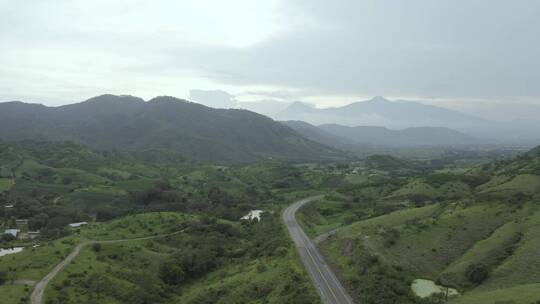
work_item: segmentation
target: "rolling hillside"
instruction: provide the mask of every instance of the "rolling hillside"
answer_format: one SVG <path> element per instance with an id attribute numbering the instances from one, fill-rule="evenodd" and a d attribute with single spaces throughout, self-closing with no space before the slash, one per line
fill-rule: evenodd
<path id="1" fill-rule="evenodd" d="M 306 138 L 324 145 L 347 151 L 360 152 L 371 151 L 375 151 L 383 149 L 397 149 L 424 148 L 428 147 L 433 148 L 456 147 L 479 144 L 479 140 L 471 136 L 447 128 L 435 127 L 423 127 L 411 128 L 400 130 L 392 130 L 382 127 L 363 126 L 351 127 L 335 124 L 325 124 L 317 126 L 301 121 L 282 121 L 281 123 L 291 128 Z"/>
<path id="2" fill-rule="evenodd" d="M 336 234 L 321 245 L 326 255 L 340 272 L 342 278 L 359 301 L 364 303 L 445 303 L 444 296 L 421 300 L 413 296 L 410 286 L 414 279 L 429 279 L 439 284 L 457 289 L 461 296 L 450 298 L 449 303 L 536 303 L 540 298 L 540 269 L 537 245 L 540 239 L 540 157 L 537 148 L 513 159 L 497 161 L 477 166 L 465 172 L 440 172 L 408 178 L 405 182 L 396 183 L 390 191 L 380 191 L 376 206 L 394 206 L 395 211 L 361 220 L 340 228 Z M 363 199 L 346 201 L 349 211 L 371 203 L 368 195 L 360 196 L 362 189 L 375 185 L 367 179 L 347 189 L 346 193 Z M 320 205 L 313 218 L 321 217 L 325 213 L 331 214 L 335 204 Z M 333 227 L 324 221 L 332 221 L 332 216 L 319 221 Z M 369 208 L 359 215 L 371 212 Z"/>
<path id="3" fill-rule="evenodd" d="M 146 102 L 139 98 L 128 96 L 102 95 L 81 103 L 58 107 L 46 107 L 41 105 L 12 102 L 0 104 L 0 138 L 11 141 L 18 140 L 71 141 L 100 149 L 113 149 L 139 151 L 150 149 L 163 149 L 178 152 L 188 159 L 219 162 L 249 162 L 265 159 L 298 160 L 321 160 L 343 157 L 340 152 L 306 139 L 291 129 L 264 116 L 244 110 L 235 110 L 215 109 L 171 97 L 158 97 Z"/>
<path id="4" fill-rule="evenodd" d="M 447 128 L 439 127 L 421 127 L 409 128 L 401 130 L 392 130 L 382 127 L 374 127 L 364 126 L 350 127 L 333 124 L 319 125 L 320 129 L 339 137 L 345 138 L 357 144 L 367 144 L 394 147 L 436 146 L 455 146 L 473 144 L 477 144 L 480 140 L 467 135 Z"/>

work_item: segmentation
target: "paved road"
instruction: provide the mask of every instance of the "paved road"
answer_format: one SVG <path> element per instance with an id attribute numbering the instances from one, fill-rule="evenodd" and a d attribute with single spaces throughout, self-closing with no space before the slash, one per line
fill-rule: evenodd
<path id="1" fill-rule="evenodd" d="M 323 304 L 353 304 L 352 300 L 343 287 L 312 242 L 304 232 L 295 219 L 295 213 L 304 205 L 310 202 L 321 198 L 321 196 L 315 196 L 298 201 L 289 206 L 282 214 L 283 220 L 296 247 L 303 263 L 315 287 L 321 298 Z"/>
<path id="2" fill-rule="evenodd" d="M 105 244 L 121 242 L 129 241 L 146 240 L 165 237 L 170 236 L 181 233 L 185 230 L 183 230 L 172 233 L 152 236 L 138 238 L 128 239 L 113 240 L 99 241 L 90 240 L 84 241 L 77 245 L 67 257 L 63 260 L 56 266 L 44 277 L 36 284 L 32 292 L 31 297 L 31 304 L 43 304 L 43 296 L 46 288 L 48 284 L 58 273 L 75 259 L 78 255 L 83 247 L 89 245 L 97 243 Z"/>

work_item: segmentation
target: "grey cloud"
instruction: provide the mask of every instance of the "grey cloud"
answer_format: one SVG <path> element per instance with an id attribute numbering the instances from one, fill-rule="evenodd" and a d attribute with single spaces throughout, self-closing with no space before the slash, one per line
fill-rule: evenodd
<path id="1" fill-rule="evenodd" d="M 210 107 L 219 108 L 232 108 L 236 106 L 236 101 L 234 98 L 234 96 L 224 91 L 218 90 L 190 90 L 189 99 L 196 102 L 203 104 Z"/>
<path id="2" fill-rule="evenodd" d="M 506 105 L 522 99 L 540 103 L 540 17 L 540 0 L 449 0 L 445 1 L 419 0 L 398 1 L 390 0 L 292 0 L 282 1 L 278 19 L 283 29 L 248 47 L 231 47 L 211 39 L 206 44 L 188 39 L 209 31 L 200 23 L 177 23 L 175 17 L 181 12 L 172 8 L 176 2 L 161 6 L 146 1 L 98 2 L 87 3 L 55 1 L 45 3 L 38 1 L 13 2 L 0 0 L 0 37 L 7 47 L 0 49 L 0 99 L 7 100 L 27 97 L 37 101 L 58 100 L 63 103 L 108 92 L 142 95 L 147 98 L 162 94 L 183 96 L 190 87 L 225 89 L 242 101 L 245 95 L 254 95 L 256 99 L 277 101 L 316 100 L 330 96 L 368 96 L 383 95 L 410 99 L 481 100 L 503 101 Z M 229 93 L 202 93 L 196 98 L 213 106 L 230 107 L 237 103 Z M 493 107 L 494 111 L 504 114 L 503 107 Z"/>
<path id="3" fill-rule="evenodd" d="M 401 2 L 380 0 L 364 1 L 349 0 L 345 1 L 297 1 L 286 7 L 286 15 L 291 16 L 307 12 L 321 26 L 305 26 L 247 48 L 207 48 L 191 54 L 194 63 L 211 78 L 228 84 L 241 85 L 273 85 L 312 90 L 329 94 L 346 94 L 445 97 L 480 97 L 489 98 L 507 96 L 540 96 L 540 61 L 536 59 L 540 50 L 540 1 L 523 1 L 482 0 L 436 1 L 420 0 Z"/>

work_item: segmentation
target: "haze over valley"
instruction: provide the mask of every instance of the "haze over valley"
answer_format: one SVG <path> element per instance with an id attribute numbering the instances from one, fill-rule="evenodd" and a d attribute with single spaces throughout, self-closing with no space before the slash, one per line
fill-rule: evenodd
<path id="1" fill-rule="evenodd" d="M 540 304 L 540 60 L 540 2 L 531 0 L 411 1 L 365 0 L 311 1 L 306 0 L 154 1 L 0 1 L 0 108 L 0 304 L 396 304 Z"/>

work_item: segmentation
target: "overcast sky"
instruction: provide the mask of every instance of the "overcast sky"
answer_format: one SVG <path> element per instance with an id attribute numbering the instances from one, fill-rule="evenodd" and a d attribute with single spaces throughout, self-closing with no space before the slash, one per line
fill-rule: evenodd
<path id="1" fill-rule="evenodd" d="M 20 1 L 0 0 L 0 101 L 19 100 L 56 105 L 76 102 L 105 93 L 137 95 L 146 99 L 159 95 L 170 95 L 188 99 L 191 90 L 204 97 L 204 90 L 213 90 L 212 98 L 217 98 L 214 90 L 226 91 L 224 97 L 234 101 L 262 100 L 309 101 L 321 106 L 339 105 L 377 95 L 415 100 L 457 108 L 487 116 L 507 118 L 540 116 L 540 80 L 540 0 L 419 0 L 397 1 L 328 0 L 128 1 Z"/>

